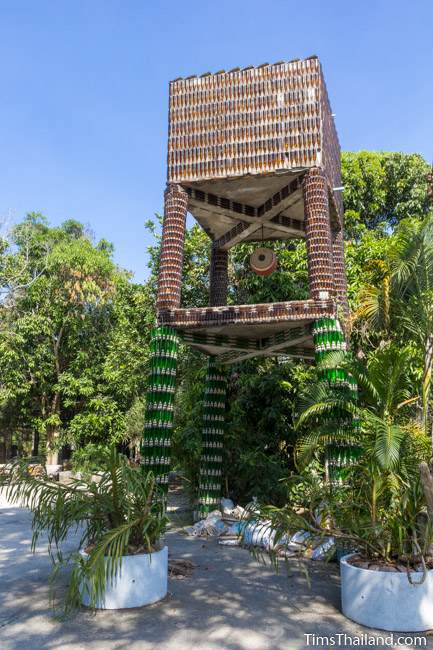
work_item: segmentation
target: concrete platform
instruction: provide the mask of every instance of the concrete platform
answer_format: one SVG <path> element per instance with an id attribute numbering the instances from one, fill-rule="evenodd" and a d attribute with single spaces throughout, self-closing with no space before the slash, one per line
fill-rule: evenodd
<path id="1" fill-rule="evenodd" d="M 50 563 L 42 540 L 35 555 L 30 554 L 30 512 L 10 506 L 0 499 L 0 650 L 151 650 L 290 650 L 327 646 L 316 637 L 334 637 L 334 648 L 355 646 L 336 634 L 347 635 L 353 639 L 362 635 L 388 637 L 389 633 L 375 633 L 344 618 L 340 612 L 339 571 L 335 564 L 310 563 L 311 590 L 303 573 L 294 562 L 290 562 L 290 576 L 285 573 L 284 565 L 277 576 L 271 567 L 263 567 L 244 549 L 219 546 L 216 541 L 189 538 L 173 528 L 166 535 L 171 557 L 192 560 L 196 566 L 191 578 L 169 580 L 169 597 L 163 602 L 141 609 L 93 613 L 82 609 L 72 621 L 58 622 L 50 616 L 48 578 Z M 431 640 L 419 639 L 417 647 L 433 647 Z M 358 648 L 373 647 L 366 643 L 356 644 Z M 72 547 L 77 538 L 70 538 L 67 546 Z M 396 642 L 385 647 L 402 648 Z"/>

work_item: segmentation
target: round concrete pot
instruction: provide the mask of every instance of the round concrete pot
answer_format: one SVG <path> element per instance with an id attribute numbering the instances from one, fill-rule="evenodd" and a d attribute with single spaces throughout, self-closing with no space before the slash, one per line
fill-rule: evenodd
<path id="1" fill-rule="evenodd" d="M 168 565 L 168 549 L 166 546 L 160 550 L 149 554 L 141 554 L 124 556 L 122 560 L 122 567 L 113 582 L 107 582 L 104 599 L 97 602 L 97 609 L 118 609 L 138 607 L 154 603 L 164 598 L 167 593 Z M 90 606 L 90 599 L 84 586 L 81 590 L 82 596 L 82 605 Z M 87 553 L 80 551 L 83 557 L 88 557 Z"/>
<path id="2" fill-rule="evenodd" d="M 433 628 L 433 570 L 429 571 L 425 580 L 422 584 L 410 584 L 406 573 L 379 571 L 359 568 L 348 563 L 348 559 L 355 554 L 349 554 L 340 559 L 342 612 L 352 620 L 368 627 L 390 631 L 415 632 L 428 630 Z M 423 576 L 422 572 L 412 572 L 411 577 L 414 583 L 420 582 Z"/>

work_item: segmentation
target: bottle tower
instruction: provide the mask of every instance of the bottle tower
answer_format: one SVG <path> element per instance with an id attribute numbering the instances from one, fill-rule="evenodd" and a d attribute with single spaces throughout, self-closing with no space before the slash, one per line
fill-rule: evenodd
<path id="1" fill-rule="evenodd" d="M 208 354 L 208 368 L 205 387 L 200 478 L 199 517 L 220 505 L 221 489 L 227 366 L 255 356 L 285 355 L 320 360 L 332 350 L 346 348 L 345 326 L 348 310 L 343 241 L 343 211 L 341 195 L 340 148 L 320 62 L 314 57 L 176 79 L 170 83 L 167 187 L 164 198 L 164 215 L 157 295 L 157 323 L 152 335 L 151 367 L 147 402 L 146 425 L 141 452 L 144 464 L 153 470 L 163 486 L 168 480 L 178 344 L 182 341 Z M 306 241 L 310 295 L 308 299 L 267 304 L 227 305 L 228 259 L 231 248 L 242 242 L 262 242 L 303 237 Z M 180 306 L 184 236 L 188 210 L 212 240 L 208 306 L 189 308 Z M 336 476 L 344 454 L 337 442 L 329 447 L 329 460 Z M 255 272 L 271 272 L 276 264 L 263 251 L 257 255 Z M 339 385 L 350 381 L 346 374 L 324 372 L 322 380 Z"/>

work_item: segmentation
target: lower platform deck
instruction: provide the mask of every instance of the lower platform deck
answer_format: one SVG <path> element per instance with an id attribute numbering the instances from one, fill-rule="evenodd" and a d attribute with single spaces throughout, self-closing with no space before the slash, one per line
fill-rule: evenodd
<path id="1" fill-rule="evenodd" d="M 310 359 L 314 359 L 314 349 L 311 325 L 316 319 L 336 316 L 336 306 L 333 300 L 304 300 L 265 304 L 239 305 L 230 305 L 226 306 L 168 310 L 159 312 L 157 321 L 161 325 L 169 325 L 177 329 L 183 341 L 209 355 L 218 355 L 222 363 L 236 363 L 252 357 L 283 355 Z"/>

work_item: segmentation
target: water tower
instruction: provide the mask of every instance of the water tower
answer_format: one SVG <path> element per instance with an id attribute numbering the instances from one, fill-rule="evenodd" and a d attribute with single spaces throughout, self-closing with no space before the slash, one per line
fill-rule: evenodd
<path id="1" fill-rule="evenodd" d="M 286 355 L 302 358 L 322 358 L 329 350 L 345 349 L 345 320 L 348 314 L 347 291 L 344 261 L 340 163 L 340 148 L 320 62 L 316 56 L 304 59 L 175 79 L 170 83 L 169 106 L 168 168 L 157 296 L 157 324 L 152 337 L 152 362 L 147 403 L 146 426 L 141 452 L 144 464 L 156 473 L 161 483 L 167 483 L 170 458 L 170 446 L 178 344 L 180 340 L 200 350 L 209 356 L 204 399 L 203 446 L 200 474 L 200 515 L 218 506 L 221 493 L 221 486 L 226 382 L 224 369 L 229 365 L 255 356 Z M 260 249 L 251 261 L 253 272 L 266 274 L 275 268 L 272 250 L 265 247 L 264 241 L 302 238 L 306 241 L 310 295 L 308 299 L 267 304 L 227 305 L 228 259 L 230 249 L 241 242 L 260 242 Z M 189 210 L 212 241 L 209 305 L 199 308 L 181 307 L 182 264 L 186 215 Z"/>

